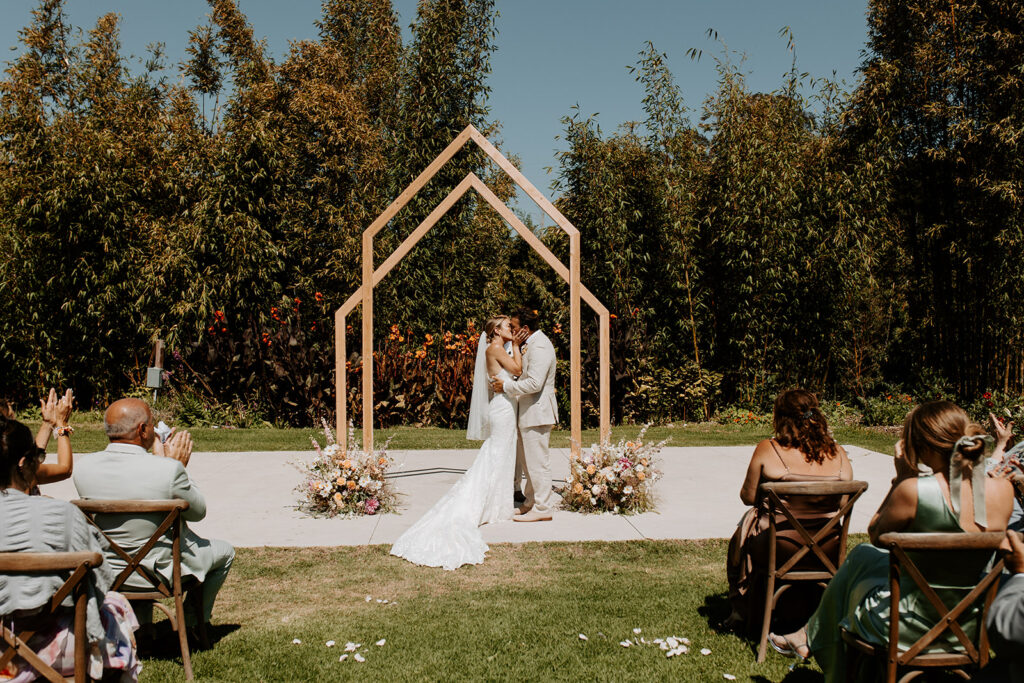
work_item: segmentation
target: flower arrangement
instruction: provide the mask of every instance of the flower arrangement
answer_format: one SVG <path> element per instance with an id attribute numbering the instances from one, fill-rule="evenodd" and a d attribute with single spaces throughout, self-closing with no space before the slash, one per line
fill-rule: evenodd
<path id="1" fill-rule="evenodd" d="M 666 442 L 645 443 L 643 438 L 649 426 L 645 425 L 635 441 L 620 440 L 617 444 L 595 444 L 570 462 L 570 477 L 561 492 L 563 509 L 582 512 L 610 512 L 624 514 L 637 513 L 654 510 L 653 485 L 662 473 L 654 467 L 657 455 Z"/>
<path id="2" fill-rule="evenodd" d="M 331 430 L 324 420 L 323 429 L 327 443 L 322 449 L 316 439 L 311 438 L 316 454 L 311 463 L 302 463 L 297 467 L 304 474 L 304 481 L 295 489 L 300 495 L 300 509 L 314 516 L 370 515 L 395 511 L 397 503 L 397 494 L 385 476 L 394 461 L 386 454 L 390 439 L 379 449 L 367 456 L 356 444 L 354 437 L 354 427 L 349 426 L 348 451 L 342 452 L 335 440 Z"/>

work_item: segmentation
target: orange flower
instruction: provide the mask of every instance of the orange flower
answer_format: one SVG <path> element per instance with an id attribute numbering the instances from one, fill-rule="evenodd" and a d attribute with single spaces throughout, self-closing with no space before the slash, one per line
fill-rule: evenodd
<path id="1" fill-rule="evenodd" d="M 334 500 L 339 504 L 342 500 L 342 495 L 339 491 L 334 494 Z"/>
<path id="2" fill-rule="evenodd" d="M 639 481 L 644 481 L 646 478 L 646 474 L 643 472 L 638 472 L 636 475 Z"/>
<path id="3" fill-rule="evenodd" d="M 387 459 L 382 457 L 378 460 L 378 464 L 379 466 L 383 466 L 387 464 Z"/>
<path id="4" fill-rule="evenodd" d="M 428 332 L 425 336 L 426 340 L 424 345 L 429 346 L 433 344 L 433 335 L 429 333 Z"/>
<path id="5" fill-rule="evenodd" d="M 426 350 L 422 348 L 419 348 L 415 353 L 416 358 L 420 359 L 424 358 L 427 354 Z"/>
<path id="6" fill-rule="evenodd" d="M 321 292 L 316 292 L 315 291 L 314 296 L 315 299 L 318 303 L 323 301 L 323 296 Z"/>
<path id="7" fill-rule="evenodd" d="M 351 469 L 352 465 L 352 464 L 351 460 L 345 459 L 341 464 L 342 468 L 345 469 Z"/>
<path id="8" fill-rule="evenodd" d="M 596 467 L 592 464 L 587 466 L 586 470 L 587 474 L 592 475 L 596 472 Z"/>
<path id="9" fill-rule="evenodd" d="M 357 482 L 352 480 L 348 480 L 350 481 L 347 481 L 346 485 L 349 490 L 354 490 L 357 486 Z"/>
<path id="10" fill-rule="evenodd" d="M 576 494 L 581 494 L 583 491 L 583 485 L 578 482 L 574 484 L 573 488 L 573 492 Z"/>
<path id="11" fill-rule="evenodd" d="M 615 314 L 613 313 L 609 315 L 610 319 L 617 319 L 618 316 Z"/>

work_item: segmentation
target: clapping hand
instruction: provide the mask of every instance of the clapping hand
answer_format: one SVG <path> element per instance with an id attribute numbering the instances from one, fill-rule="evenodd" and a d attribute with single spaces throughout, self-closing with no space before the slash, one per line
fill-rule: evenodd
<path id="1" fill-rule="evenodd" d="M 190 433 L 186 431 L 178 432 L 173 428 L 166 442 L 162 442 L 159 438 L 154 441 L 153 450 L 155 455 L 172 458 L 178 460 L 183 466 L 187 466 L 193 449 L 193 442 Z"/>
<path id="2" fill-rule="evenodd" d="M 40 399 L 42 421 L 52 427 L 60 427 L 67 426 L 73 407 L 74 396 L 71 388 L 67 389 L 64 395 L 58 401 L 55 389 L 51 388 L 47 399 Z"/>
<path id="3" fill-rule="evenodd" d="M 990 424 L 996 437 L 996 448 L 1005 447 L 1012 435 L 1014 423 L 1012 422 L 1004 421 L 993 414 L 989 413 Z"/>

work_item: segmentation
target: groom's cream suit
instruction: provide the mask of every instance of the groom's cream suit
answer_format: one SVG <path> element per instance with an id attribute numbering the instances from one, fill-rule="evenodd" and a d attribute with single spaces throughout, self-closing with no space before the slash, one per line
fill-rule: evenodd
<path id="1" fill-rule="evenodd" d="M 549 455 L 549 441 L 551 429 L 558 421 L 558 411 L 555 393 L 556 360 L 554 348 L 550 339 L 539 329 L 526 340 L 522 358 L 522 373 L 519 380 L 504 382 L 504 391 L 510 396 L 518 398 L 518 423 L 520 435 L 517 451 L 517 460 L 525 473 L 527 482 L 524 490 L 525 506 L 539 513 L 550 513 L 555 505 L 555 495 L 552 491 L 551 469 Z"/>

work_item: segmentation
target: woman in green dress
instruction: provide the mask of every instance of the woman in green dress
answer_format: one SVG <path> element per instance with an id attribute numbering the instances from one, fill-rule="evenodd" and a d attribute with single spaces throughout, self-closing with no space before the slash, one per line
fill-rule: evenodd
<path id="1" fill-rule="evenodd" d="M 992 441 L 977 424 L 972 423 L 964 411 L 951 402 L 938 401 L 921 404 L 910 413 L 904 423 L 902 440 L 896 445 L 896 476 L 886 497 L 869 525 L 869 535 L 873 544 L 886 532 L 969 532 L 1005 530 L 1012 509 L 1013 491 L 1009 480 L 985 476 L 984 465 L 986 445 Z M 805 627 L 789 635 L 770 635 L 771 646 L 784 655 L 805 658 L 813 654 L 829 683 L 846 678 L 846 663 L 840 628 L 846 628 L 868 642 L 883 644 L 888 640 L 889 604 L 888 551 L 869 544 L 863 544 L 852 550 L 826 590 L 818 608 Z M 926 599 L 907 585 L 899 604 L 901 647 L 908 647 L 934 625 L 935 614 Z M 952 557 L 946 562 L 935 563 L 936 570 L 929 572 L 929 581 L 940 595 L 956 596 L 970 590 L 962 576 L 977 578 L 976 559 Z M 958 649 L 955 639 L 945 645 L 951 652 Z"/>

